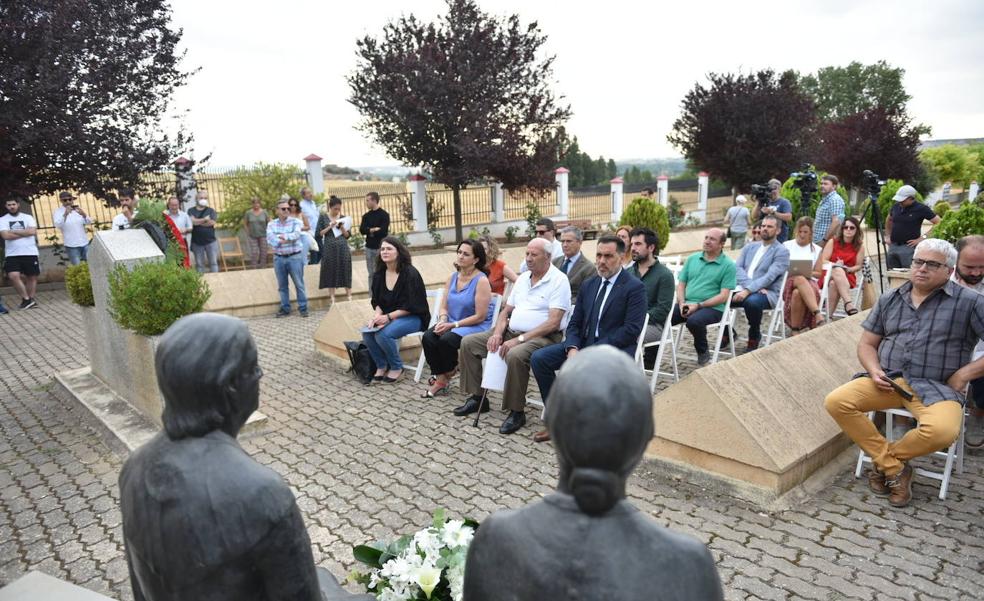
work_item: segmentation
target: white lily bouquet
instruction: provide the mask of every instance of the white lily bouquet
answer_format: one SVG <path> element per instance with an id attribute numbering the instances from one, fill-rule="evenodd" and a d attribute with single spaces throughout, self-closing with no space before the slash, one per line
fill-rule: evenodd
<path id="1" fill-rule="evenodd" d="M 406 535 L 390 543 L 378 542 L 368 545 L 360 545 L 353 548 L 355 559 L 371 567 L 368 573 L 353 572 L 349 577 L 354 581 L 365 585 L 367 592 L 375 595 L 379 601 L 416 601 L 420 600 L 461 601 L 463 595 L 464 573 L 467 551 L 478 525 L 474 520 L 447 520 L 443 508 L 435 511 L 431 526 L 410 535 Z"/>

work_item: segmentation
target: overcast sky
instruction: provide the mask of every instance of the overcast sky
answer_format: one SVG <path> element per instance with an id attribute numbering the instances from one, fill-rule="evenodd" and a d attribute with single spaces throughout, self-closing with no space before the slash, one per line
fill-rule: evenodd
<path id="1" fill-rule="evenodd" d="M 912 117 L 933 127 L 933 138 L 984 137 L 984 2 L 979 0 L 895 1 L 690 1 L 647 3 L 618 0 L 586 3 L 533 0 L 480 0 L 480 7 L 495 15 L 518 14 L 523 22 L 536 21 L 547 36 L 546 51 L 557 56 L 554 72 L 555 88 L 574 109 L 567 131 L 577 136 L 584 152 L 616 159 L 668 157 L 681 154 L 665 140 L 685 93 L 710 72 L 747 72 L 765 68 L 811 72 L 823 66 L 882 60 L 905 69 Z M 185 67 L 201 69 L 178 94 L 178 105 L 189 111 L 186 122 L 196 137 L 196 157 L 212 152 L 211 165 L 228 166 L 264 161 L 296 162 L 313 151 L 330 163 L 352 166 L 393 165 L 393 160 L 353 128 L 360 116 L 346 100 L 349 91 L 344 78 L 355 66 L 355 41 L 365 35 L 376 35 L 385 23 L 407 12 L 429 21 L 446 9 L 443 0 L 334 2 L 312 0 L 236 1 L 172 0 L 174 25 L 184 29 Z"/>

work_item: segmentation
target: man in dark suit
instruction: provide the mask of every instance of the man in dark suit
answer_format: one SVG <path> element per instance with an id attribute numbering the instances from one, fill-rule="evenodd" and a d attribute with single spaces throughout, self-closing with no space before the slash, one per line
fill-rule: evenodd
<path id="1" fill-rule="evenodd" d="M 531 357 L 531 370 L 538 383 L 543 401 L 547 401 L 558 369 L 581 349 L 598 344 L 607 344 L 634 355 L 647 310 L 646 291 L 641 281 L 622 269 L 621 261 L 625 251 L 624 241 L 608 234 L 597 241 L 596 264 L 598 275 L 587 280 L 580 288 L 574 311 L 567 328 L 565 341 L 536 350 Z M 543 442 L 550 439 L 549 431 L 544 430 L 534 435 L 534 441 Z"/>
<path id="2" fill-rule="evenodd" d="M 569 226 L 562 229 L 560 233 L 560 240 L 563 251 L 563 255 L 552 260 L 554 266 L 561 270 L 567 277 L 570 283 L 571 293 L 571 299 L 576 298 L 583 282 L 596 275 L 595 265 L 582 255 L 581 250 L 583 235 L 579 227 Z"/>

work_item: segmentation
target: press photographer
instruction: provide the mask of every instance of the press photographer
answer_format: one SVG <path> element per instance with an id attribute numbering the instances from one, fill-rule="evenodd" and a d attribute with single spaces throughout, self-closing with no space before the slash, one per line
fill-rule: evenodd
<path id="1" fill-rule="evenodd" d="M 780 196 L 781 182 L 776 179 L 771 179 L 766 185 L 752 185 L 752 192 L 756 201 L 756 205 L 753 211 L 752 218 L 753 223 L 767 215 L 774 215 L 780 222 L 781 230 L 777 238 L 778 242 L 782 243 L 788 239 L 789 225 L 792 219 L 792 205 L 789 200 Z"/>

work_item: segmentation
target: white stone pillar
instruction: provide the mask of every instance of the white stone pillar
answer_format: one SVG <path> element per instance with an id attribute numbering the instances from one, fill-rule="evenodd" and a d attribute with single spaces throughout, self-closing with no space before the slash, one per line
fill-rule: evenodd
<path id="1" fill-rule="evenodd" d="M 414 227 L 413 231 L 418 232 L 428 232 L 427 211 L 426 178 L 418 173 L 409 178 L 410 182 L 409 186 L 412 196 L 412 207 L 413 211 Z"/>
<path id="2" fill-rule="evenodd" d="M 324 177 L 321 163 L 322 158 L 313 153 L 304 158 L 306 164 L 307 180 L 313 194 L 323 194 L 325 189 L 324 184 Z"/>
<path id="3" fill-rule="evenodd" d="M 178 198 L 181 207 L 185 210 L 196 205 L 196 184 L 192 170 L 194 162 L 182 156 L 173 162 L 176 178 L 176 190 L 175 194 Z"/>
<path id="4" fill-rule="evenodd" d="M 969 196 L 968 199 L 971 203 L 974 201 L 980 192 L 979 185 L 977 181 L 971 181 L 969 185 L 968 192 Z"/>
<path id="5" fill-rule="evenodd" d="M 709 177 L 706 172 L 700 172 L 698 175 L 698 203 L 697 210 L 691 213 L 693 215 L 698 219 L 700 223 L 706 223 L 706 215 L 708 195 Z"/>
<path id="6" fill-rule="evenodd" d="M 492 221 L 498 223 L 505 221 L 504 210 L 504 192 L 502 183 L 496 181 L 493 185 L 492 194 L 493 210 Z"/>
<path id="7" fill-rule="evenodd" d="M 563 167 L 560 167 L 554 171 L 557 184 L 557 190 L 559 209 L 559 214 L 561 219 L 567 219 L 569 214 L 568 178 L 569 170 Z"/>
<path id="8" fill-rule="evenodd" d="M 662 175 L 657 178 L 658 203 L 664 207 L 668 207 L 668 176 Z"/>
<path id="9" fill-rule="evenodd" d="M 618 223 L 621 217 L 623 210 L 623 204 L 624 200 L 623 195 L 623 180 L 620 176 L 610 180 L 612 205 L 611 206 L 612 210 L 612 222 Z"/>

